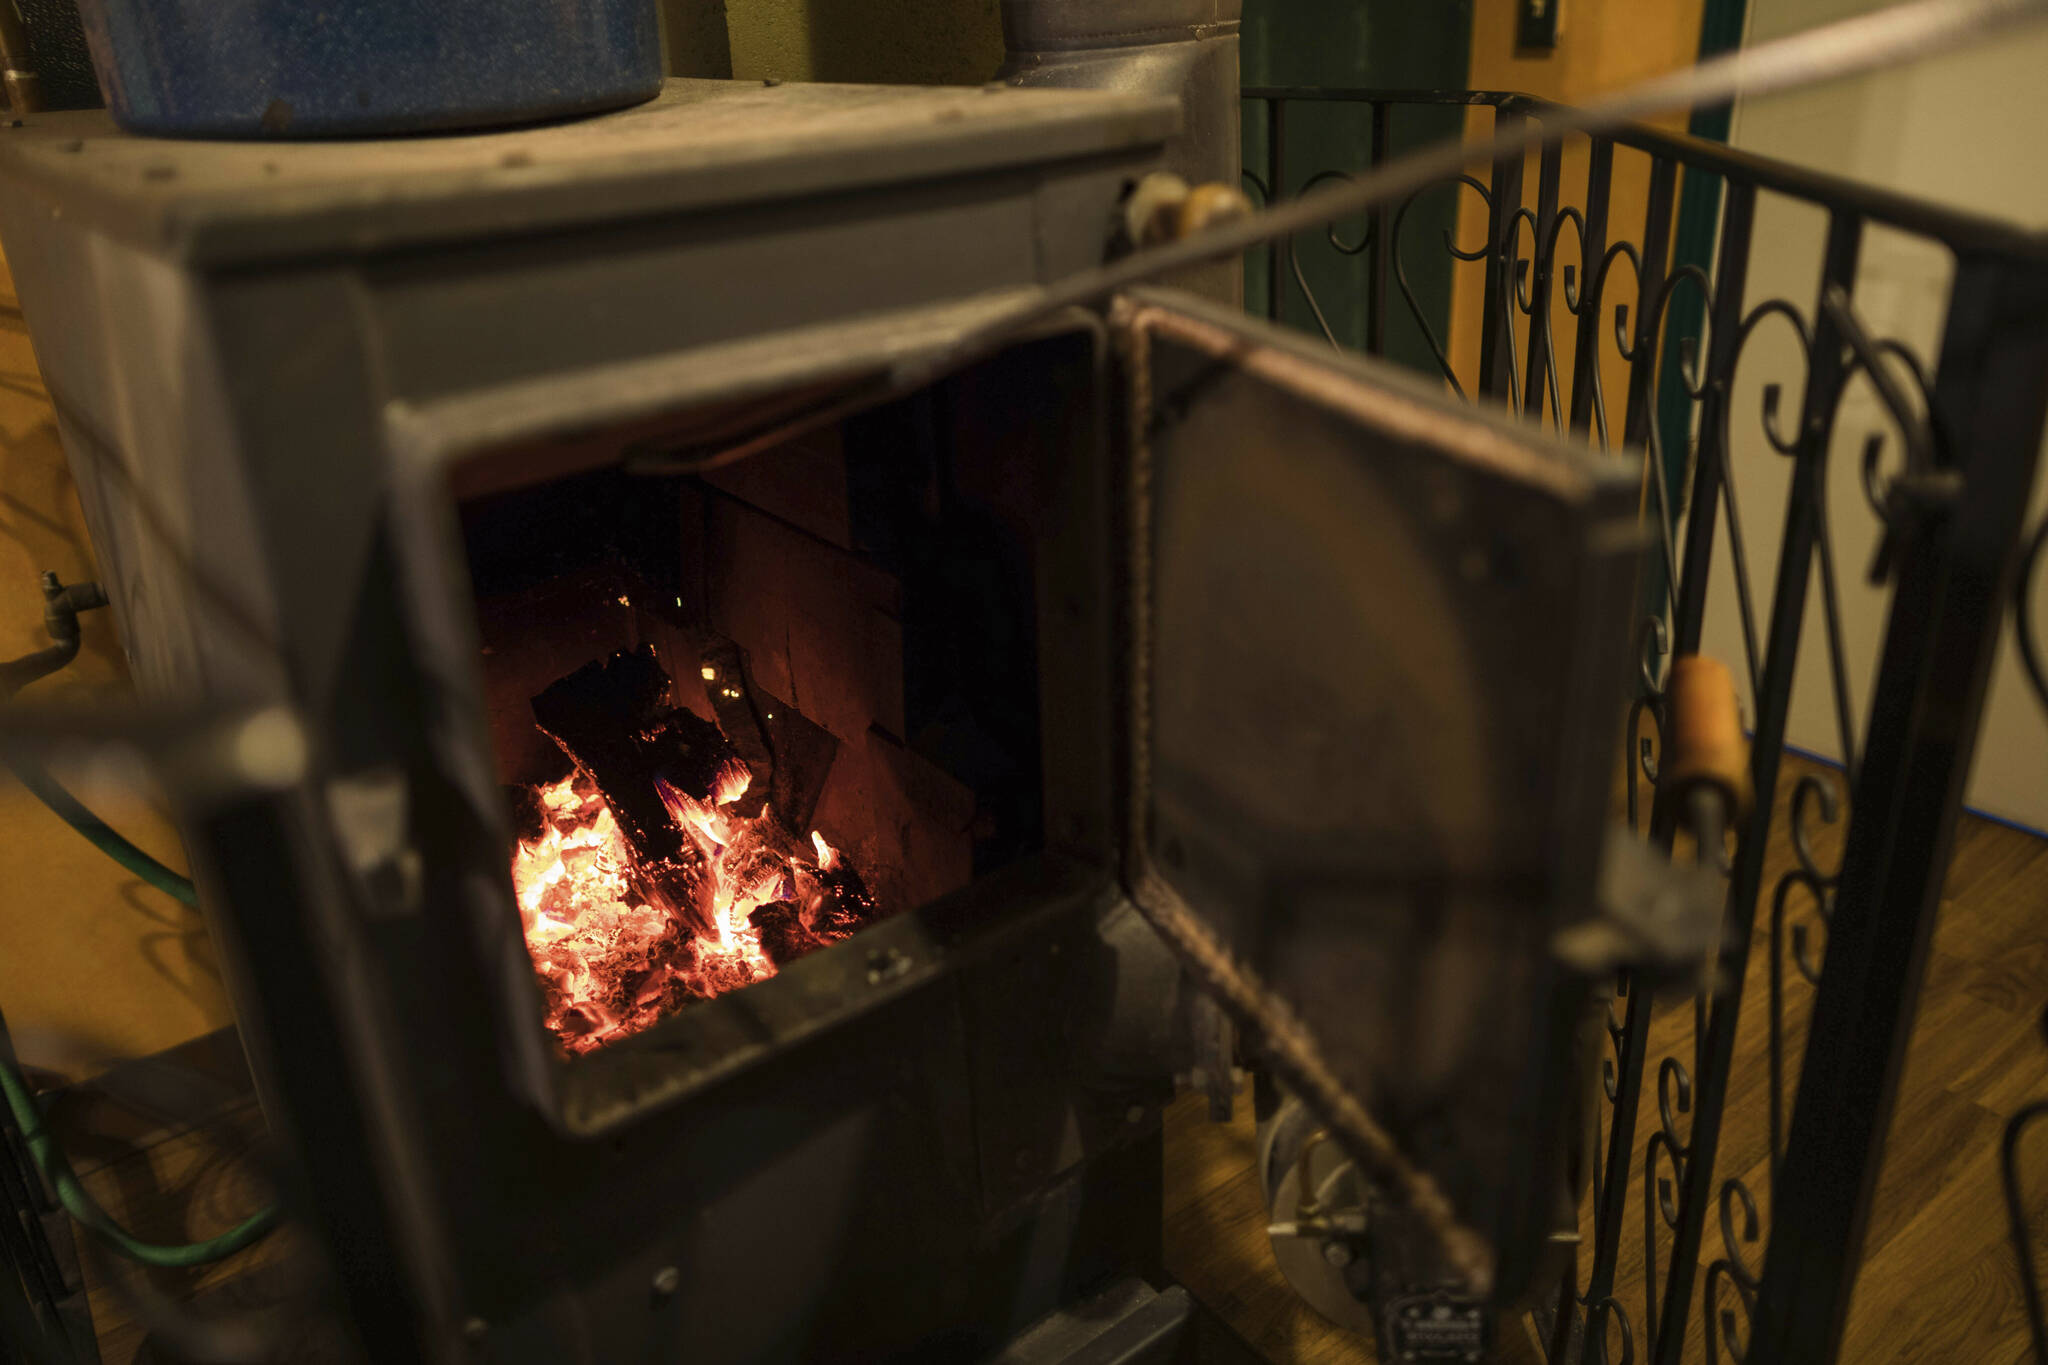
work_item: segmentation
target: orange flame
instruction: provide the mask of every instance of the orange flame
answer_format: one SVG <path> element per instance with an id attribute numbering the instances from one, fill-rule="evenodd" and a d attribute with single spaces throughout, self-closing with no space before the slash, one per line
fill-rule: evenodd
<path id="1" fill-rule="evenodd" d="M 819 873 L 839 867 L 841 855 L 813 831 L 815 862 L 785 849 L 766 809 L 749 818 L 727 808 L 747 792 L 753 776 L 743 764 L 732 761 L 720 772 L 709 801 L 701 801 L 661 783 L 662 802 L 704 859 L 691 885 L 657 888 L 670 902 L 703 911 L 711 930 L 702 932 L 636 888 L 629 848 L 605 800 L 581 773 L 535 788 L 544 821 L 539 838 L 519 841 L 512 858 L 512 878 L 526 944 L 545 996 L 545 1022 L 569 1052 L 580 1054 L 646 1028 L 692 999 L 707 999 L 775 975 L 777 964 L 765 949 L 753 913 L 776 902 L 791 902 L 798 939 L 784 957 L 848 934 L 825 925 L 819 912 L 826 896 Z"/>

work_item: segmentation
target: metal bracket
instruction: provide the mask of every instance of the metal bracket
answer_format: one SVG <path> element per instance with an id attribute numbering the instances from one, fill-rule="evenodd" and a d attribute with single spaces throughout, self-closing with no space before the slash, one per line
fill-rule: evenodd
<path id="1" fill-rule="evenodd" d="M 1603 976 L 1625 966 L 1644 971 L 1681 973 L 1700 969 L 1715 953 L 1721 941 L 1725 887 L 1719 875 L 1710 867 L 1674 865 L 1630 833 L 1618 827 L 1611 831 L 1604 850 L 1594 916 L 1560 930 L 1552 940 L 1553 953 L 1568 966 L 1589 976 Z"/>

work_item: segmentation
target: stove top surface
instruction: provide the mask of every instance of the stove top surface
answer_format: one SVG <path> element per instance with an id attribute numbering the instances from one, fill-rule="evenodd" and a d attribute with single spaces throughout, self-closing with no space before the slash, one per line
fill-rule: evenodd
<path id="1" fill-rule="evenodd" d="M 1074 91 L 671 80 L 653 101 L 616 113 L 507 131 L 353 141 L 243 142 L 145 138 L 119 132 L 105 111 L 41 114 L 0 130 L 0 177 L 28 188 L 49 209 L 166 255 L 214 265 L 369 252 L 442 240 L 521 234 L 605 220 L 692 211 L 1107 154 L 1162 141 L 1179 127 L 1173 99 Z"/>

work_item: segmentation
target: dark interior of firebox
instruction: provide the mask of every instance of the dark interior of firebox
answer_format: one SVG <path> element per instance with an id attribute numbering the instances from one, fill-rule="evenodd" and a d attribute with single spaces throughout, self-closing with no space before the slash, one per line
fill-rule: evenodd
<path id="1" fill-rule="evenodd" d="M 490 730 L 515 834 L 511 876 L 552 1033 L 569 1053 L 586 1052 L 711 996 L 742 988 L 884 916 L 917 907 L 1039 847 L 1042 823 L 1033 568 L 1035 498 L 1030 464 L 975 438 L 976 419 L 943 387 L 712 472 L 650 475 L 616 463 L 462 501 L 461 526 L 476 598 Z"/>

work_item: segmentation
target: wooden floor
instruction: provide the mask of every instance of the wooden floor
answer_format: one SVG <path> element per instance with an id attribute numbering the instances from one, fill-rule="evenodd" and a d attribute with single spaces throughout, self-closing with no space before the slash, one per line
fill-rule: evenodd
<path id="1" fill-rule="evenodd" d="M 229 1028 L 152 1057 L 121 1066 L 60 1095 L 49 1117 L 67 1156 L 92 1196 L 136 1237 L 172 1245 L 225 1233 L 269 1200 L 272 1153 L 264 1120 L 250 1090 L 237 1036 Z M 110 1365 L 164 1365 L 183 1360 L 238 1359 L 302 1362 L 339 1361 L 313 1249 L 289 1224 L 251 1249 L 215 1264 L 190 1270 L 145 1270 L 78 1242 L 101 1358 Z"/>
<path id="2" fill-rule="evenodd" d="M 2048 1094 L 2048 1051 L 2038 1024 L 2048 985 L 2048 842 L 1972 817 L 1962 825 L 1843 1356 L 1848 1362 L 2013 1362 L 2028 1356 L 1998 1177 L 1997 1150 L 2004 1121 L 2020 1104 Z M 1323 1365 L 1374 1360 L 1370 1344 L 1323 1321 L 1285 1288 L 1267 1247 L 1265 1211 L 1253 1177 L 1254 1142 L 1248 1094 L 1230 1125 L 1211 1124 L 1199 1099 L 1186 1098 L 1168 1111 L 1165 1231 L 1170 1271 L 1271 1361 Z M 75 1159 L 100 1198 L 144 1234 L 174 1240 L 218 1233 L 259 1201 L 261 1119 L 250 1104 L 230 1101 L 203 1121 L 150 1125 L 134 1117 L 140 1106 L 99 1103 L 57 1116 Z M 92 1302 L 106 1360 L 118 1363 L 175 1359 L 140 1322 L 153 1296 L 184 1300 L 188 1310 L 235 1317 L 307 1302 L 303 1249 L 275 1238 L 261 1250 L 198 1275 L 95 1268 Z M 1768 919 L 1751 955 L 1735 1077 L 1724 1128 L 1722 1173 L 1743 1174 L 1769 1226 L 1764 990 Z M 1639 1322 L 1644 1264 L 1639 1152 L 1616 1294 Z M 2021 1149 L 2039 1244 L 2048 1247 L 2048 1123 Z M 320 1324 L 295 1309 L 265 1326 L 283 1339 L 282 1359 L 319 1360 Z M 1691 1058 L 1690 1002 L 1678 1001 L 1658 1013 L 1653 1057 Z M 1522 1323 L 1506 1324 L 1498 1360 L 1530 1363 L 1540 1359 Z M 1788 990 L 1788 1056 L 1796 1059 L 1810 990 L 1802 982 Z M 1773 845 L 1766 889 L 1793 863 L 1783 834 Z M 1825 868 L 1839 856 L 1839 839 L 1824 826 L 1812 843 Z M 1726 1254 L 1716 1225 L 1709 1228 L 1702 1264 Z M 1697 1329 L 1686 1360 L 1705 1360 Z M 1670 1236 L 1660 1232 L 1660 1265 Z"/>
<path id="3" fill-rule="evenodd" d="M 2005 1119 L 2032 1098 L 2048 1097 L 2048 1049 L 2040 1025 L 2048 996 L 2048 841 L 1984 820 L 1966 816 L 1961 824 L 1841 1359 L 1859 1365 L 2026 1361 L 2029 1350 L 1999 1177 L 1998 1149 Z M 1248 1095 L 1227 1127 L 1211 1124 L 1198 1097 L 1184 1097 L 1168 1114 L 1166 1238 L 1169 1270 L 1271 1360 L 1317 1365 L 1375 1360 L 1370 1344 L 1321 1320 L 1286 1289 L 1267 1247 Z M 1769 1229 L 1767 1026 L 1770 890 L 1796 864 L 1781 820 L 1767 858 L 1763 912 L 1751 951 L 1717 1179 L 1739 1174 L 1755 1199 L 1764 1234 Z M 1645 1358 L 1642 1148 L 1658 1125 L 1653 1097 L 1642 1113 L 1615 1293 L 1637 1324 L 1637 1360 Z M 2022 1144 L 2020 1163 L 2038 1246 L 2048 1249 L 2048 1120 Z M 1692 1068 L 1692 1005 L 1686 998 L 1659 1009 L 1652 1028 L 1652 1066 L 1667 1055 Z M 1812 990 L 1787 967 L 1785 1105 L 1789 1111 Z M 1823 871 L 1832 871 L 1840 858 L 1840 824 L 1821 824 L 1814 812 L 1810 843 Z M 1499 1360 L 1535 1360 L 1526 1327 L 1504 1327 Z M 1827 770 L 1792 758 L 1780 786 L 1783 804 L 1800 778 Z M 1703 1267 L 1727 1255 L 1717 1220 L 1709 1224 L 1700 1260 Z M 1686 1361 L 1707 1359 L 1697 1311 Z M 1810 907 L 1793 891 L 1791 922 L 1813 923 Z M 1760 1270 L 1760 1246 L 1743 1244 L 1737 1204 L 1737 1248 Z M 1667 1266 L 1671 1236 L 1659 1223 L 1658 1265 Z M 1733 1292 L 1723 1289 L 1720 1302 L 1745 1324 Z M 1580 1221 L 1587 1247 L 1593 1234 L 1589 1201 Z M 1611 1342 L 1613 1360 L 1623 1359 L 1618 1334 Z M 1681 1139 L 1690 1115 L 1677 1114 Z"/>

